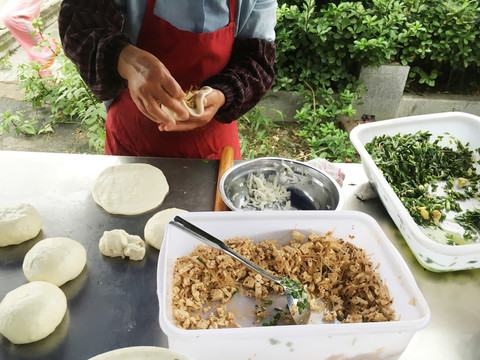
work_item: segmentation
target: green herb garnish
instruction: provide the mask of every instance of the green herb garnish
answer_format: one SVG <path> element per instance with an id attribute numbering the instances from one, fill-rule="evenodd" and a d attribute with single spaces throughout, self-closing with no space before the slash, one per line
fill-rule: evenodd
<path id="1" fill-rule="evenodd" d="M 273 318 L 268 322 L 266 322 L 262 323 L 262 326 L 274 326 L 278 325 L 280 318 L 281 320 L 282 313 L 278 313 L 273 316 Z"/>
<path id="2" fill-rule="evenodd" d="M 297 305 L 299 314 L 302 314 L 304 310 L 308 307 L 309 303 L 309 297 L 306 291 L 300 282 L 285 277 L 281 279 L 281 284 L 287 288 L 289 293 L 293 298 L 297 299 Z"/>

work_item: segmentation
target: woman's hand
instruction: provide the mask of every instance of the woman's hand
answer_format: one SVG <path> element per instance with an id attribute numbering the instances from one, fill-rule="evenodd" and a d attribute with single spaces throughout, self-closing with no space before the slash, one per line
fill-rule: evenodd
<path id="1" fill-rule="evenodd" d="M 181 118 L 188 119 L 190 115 L 182 102 L 185 95 L 180 86 L 172 76 L 163 63 L 150 53 L 131 45 L 127 45 L 120 53 L 118 63 L 118 71 L 121 76 L 128 81 L 128 86 L 132 99 L 142 113 L 153 121 L 164 127 L 175 127 L 175 120 L 161 109 L 161 103 L 174 111 Z"/>
<path id="2" fill-rule="evenodd" d="M 225 101 L 225 97 L 223 93 L 219 90 L 213 89 L 209 94 L 205 96 L 204 101 L 204 113 L 200 116 L 193 116 L 190 115 L 186 121 L 177 121 L 173 123 L 164 123 L 159 125 L 159 129 L 162 131 L 182 131 L 191 130 L 205 125 L 211 121 L 217 112 L 220 107 L 224 105 Z"/>

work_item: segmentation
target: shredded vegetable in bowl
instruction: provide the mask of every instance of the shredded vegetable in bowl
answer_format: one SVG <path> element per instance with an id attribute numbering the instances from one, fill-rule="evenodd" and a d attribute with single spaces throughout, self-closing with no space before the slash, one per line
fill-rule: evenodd
<path id="1" fill-rule="evenodd" d="M 291 210 L 292 208 L 290 198 L 292 193 L 288 190 L 287 185 L 293 185 L 302 181 L 299 175 L 295 174 L 292 168 L 287 165 L 283 162 L 274 165 L 276 165 L 275 173 L 270 175 L 266 178 L 264 174 L 258 174 L 250 173 L 247 178 L 246 183 L 248 191 L 248 196 L 246 196 L 246 200 L 241 208 L 252 207 L 259 210 L 263 210 L 266 208 L 273 210 Z"/>
<path id="2" fill-rule="evenodd" d="M 277 211 L 288 210 L 335 210 L 341 208 L 342 204 L 341 187 L 328 174 L 317 168 L 308 164 L 289 159 L 275 158 L 258 158 L 234 165 L 223 174 L 219 183 L 219 192 L 227 206 L 234 211 L 254 211 L 273 210 Z"/>

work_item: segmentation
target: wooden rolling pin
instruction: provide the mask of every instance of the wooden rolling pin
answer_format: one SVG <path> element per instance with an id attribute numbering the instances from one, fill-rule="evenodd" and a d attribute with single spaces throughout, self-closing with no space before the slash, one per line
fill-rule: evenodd
<path id="1" fill-rule="evenodd" d="M 227 207 L 222 198 L 220 194 L 219 188 L 220 180 L 225 171 L 229 169 L 233 165 L 234 161 L 234 151 L 232 147 L 227 145 L 222 149 L 220 161 L 217 181 L 217 185 L 214 211 L 226 211 Z"/>

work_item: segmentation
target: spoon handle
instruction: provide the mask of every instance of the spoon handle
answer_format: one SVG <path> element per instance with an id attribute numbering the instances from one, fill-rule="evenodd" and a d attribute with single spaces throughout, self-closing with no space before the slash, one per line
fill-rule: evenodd
<path id="1" fill-rule="evenodd" d="M 281 278 L 268 272 L 254 263 L 244 257 L 235 251 L 219 239 L 201 229 L 179 216 L 175 216 L 172 222 L 171 220 L 170 224 L 174 225 L 178 228 L 187 232 L 194 236 L 203 242 L 215 248 L 223 251 L 230 255 L 248 267 L 255 271 L 259 273 L 263 276 L 276 283 L 281 284 Z"/>

